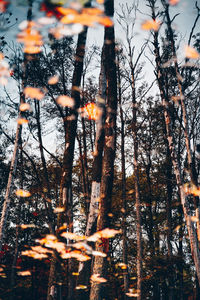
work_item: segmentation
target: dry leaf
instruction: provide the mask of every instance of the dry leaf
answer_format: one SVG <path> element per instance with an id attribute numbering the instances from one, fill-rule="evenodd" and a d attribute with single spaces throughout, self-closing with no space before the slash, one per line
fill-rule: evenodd
<path id="1" fill-rule="evenodd" d="M 74 240 L 84 240 L 85 238 L 85 236 L 80 236 L 74 233 L 68 232 L 64 232 L 60 235 L 63 237 L 67 239 Z"/>
<path id="2" fill-rule="evenodd" d="M 22 224 L 20 225 L 21 229 L 34 228 L 36 227 L 35 224 Z"/>
<path id="3" fill-rule="evenodd" d="M 26 87 L 24 90 L 25 97 L 27 97 L 35 99 L 40 100 L 44 97 L 44 93 L 38 88 L 30 87 Z"/>
<path id="4" fill-rule="evenodd" d="M 65 211 L 64 207 L 58 207 L 54 209 L 54 213 L 61 213 Z"/>
<path id="5" fill-rule="evenodd" d="M 20 276 L 31 276 L 31 272 L 29 271 L 21 271 L 16 273 Z"/>
<path id="6" fill-rule="evenodd" d="M 19 118 L 18 120 L 17 118 L 17 122 L 19 125 L 26 124 L 29 122 L 27 119 L 23 118 Z"/>
<path id="7" fill-rule="evenodd" d="M 142 23 L 141 28 L 144 30 L 151 30 L 158 31 L 158 30 L 160 26 L 160 22 L 156 20 L 152 20 L 154 19 L 150 20 L 146 20 L 146 21 Z"/>
<path id="8" fill-rule="evenodd" d="M 55 76 L 51 76 L 48 80 L 48 84 L 50 85 L 53 85 L 57 83 L 58 83 L 59 79 L 59 75 L 53 75 Z"/>
<path id="9" fill-rule="evenodd" d="M 192 47 L 188 45 L 186 45 L 185 48 L 185 56 L 188 58 L 194 59 L 198 59 L 200 56 L 200 55 L 197 51 L 197 50 Z"/>
<path id="10" fill-rule="evenodd" d="M 22 103 L 19 108 L 21 112 L 22 111 L 25 111 L 30 110 L 30 105 L 27 103 Z"/>
<path id="11" fill-rule="evenodd" d="M 71 107 L 71 108 L 73 107 L 75 103 L 74 104 L 74 99 L 68 96 L 62 95 L 63 96 L 59 96 L 56 101 L 59 105 L 61 105 L 65 107 Z"/>
<path id="12" fill-rule="evenodd" d="M 22 197 L 30 197 L 31 195 L 31 193 L 30 192 L 26 190 L 19 189 L 15 192 L 17 196 Z"/>
<path id="13" fill-rule="evenodd" d="M 86 104 L 82 109 L 81 107 L 81 111 L 84 117 L 86 117 L 91 120 L 98 120 L 100 119 L 102 115 L 102 110 L 94 103 L 93 102 Z"/>
<path id="14" fill-rule="evenodd" d="M 104 283 L 108 281 L 104 278 L 99 276 L 101 275 L 99 274 L 93 274 L 90 278 L 91 281 L 98 283 Z"/>
<path id="15" fill-rule="evenodd" d="M 174 6 L 178 4 L 180 0 L 169 0 L 169 4 L 172 6 Z"/>
<path id="16" fill-rule="evenodd" d="M 78 285 L 76 288 L 77 290 L 82 289 L 87 289 L 87 286 L 83 285 Z"/>

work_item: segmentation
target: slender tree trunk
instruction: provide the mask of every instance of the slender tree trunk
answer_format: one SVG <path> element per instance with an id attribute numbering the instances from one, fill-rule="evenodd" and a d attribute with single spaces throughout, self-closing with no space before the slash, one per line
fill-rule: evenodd
<path id="1" fill-rule="evenodd" d="M 169 300 L 173 300 L 174 299 L 173 295 L 174 287 L 174 276 L 172 262 L 172 243 L 171 245 L 172 237 L 172 214 L 171 210 L 172 192 L 172 182 L 171 184 L 172 178 L 172 167 L 170 154 L 168 146 L 167 148 L 167 155 L 166 159 L 167 159 L 166 163 L 167 169 L 166 173 L 167 193 L 166 213 L 167 217 L 167 240 L 168 258 L 169 262 L 168 269 L 168 277 L 169 281 L 168 294 L 169 295 L 168 298 Z"/>
<path id="2" fill-rule="evenodd" d="M 12 191 L 13 185 L 13 181 L 15 174 L 17 165 L 18 157 L 19 145 L 19 141 L 21 133 L 21 125 L 17 124 L 17 128 L 15 137 L 15 141 L 12 159 L 11 161 L 10 170 L 8 178 L 8 182 L 7 185 L 5 198 L 2 211 L 0 223 L 0 250 L 1 252 L 3 242 L 5 237 L 6 228 L 6 224 L 8 215 L 9 208 L 11 200 L 10 195 Z"/>
<path id="3" fill-rule="evenodd" d="M 136 232 L 137 240 L 137 294 L 138 294 L 137 298 L 138 300 L 142 300 L 142 243 L 141 222 L 141 208 L 139 186 L 139 180 L 138 159 L 138 149 L 137 130 L 136 109 L 134 109 L 133 112 L 133 129 L 134 149 L 134 159 L 133 163 L 134 163 L 135 189 L 136 210 L 136 216 L 137 228 Z M 136 101 L 132 103 L 136 106 Z"/>
<path id="4" fill-rule="evenodd" d="M 10 300 L 13 300 L 14 298 L 14 293 L 16 278 L 16 267 L 17 259 L 19 251 L 19 240 L 18 242 L 19 236 L 19 229 L 20 221 L 21 207 L 22 199 L 20 196 L 19 201 L 17 204 L 16 213 L 16 228 L 15 233 L 16 231 L 16 237 L 15 244 L 14 255 L 11 270 L 11 276 L 10 281 L 11 291 Z M 23 188 L 24 177 L 23 174 L 23 154 L 21 148 L 20 150 L 20 178 L 21 176 L 20 180 L 21 188 Z M 22 149 L 22 141 L 20 137 L 19 145 Z"/>
<path id="5" fill-rule="evenodd" d="M 127 246 L 127 242 L 126 221 L 126 211 L 127 207 L 126 202 L 126 179 L 125 152 L 125 132 L 124 125 L 125 125 L 123 112 L 122 105 L 122 97 L 121 84 L 121 80 L 119 54 L 117 54 L 117 73 L 118 93 L 118 98 L 120 111 L 121 131 L 121 159 L 122 179 L 122 229 L 123 257 L 123 262 L 126 266 L 126 268 L 123 275 L 124 281 L 124 299 L 126 300 L 127 298 L 126 294 L 128 291 L 129 284 L 128 271 L 128 267 Z"/>
<path id="6" fill-rule="evenodd" d="M 116 144 L 116 124 L 117 102 L 117 80 L 116 75 L 115 52 L 115 45 L 114 28 L 110 27 L 105 29 L 104 43 L 105 51 L 105 71 L 107 83 L 107 106 L 105 126 L 105 136 L 104 153 L 102 171 L 101 188 L 100 203 L 99 214 L 97 220 L 97 230 L 101 230 L 109 226 L 109 218 L 108 214 L 110 213 L 111 207 L 112 190 L 114 169 L 114 164 Z M 109 297 L 105 290 L 102 289 L 102 284 L 98 284 L 92 281 L 90 295 L 90 300 L 97 300 L 105 298 L 109 300 Z M 100 274 L 101 277 L 106 277 L 107 263 L 105 258 L 96 256 L 94 261 L 93 274 Z M 108 0 L 105 4 L 105 11 L 108 16 L 113 16 L 114 12 L 114 0 Z M 96 242 L 96 250 L 105 252 L 105 249 L 103 243 Z"/>
<path id="7" fill-rule="evenodd" d="M 133 67 L 132 57 L 130 57 L 131 78 L 132 100 L 133 112 L 132 110 L 133 116 L 132 126 L 133 136 L 133 147 L 134 152 L 133 156 L 134 174 L 135 197 L 136 205 L 136 218 L 137 226 L 136 224 L 137 248 L 137 291 L 138 297 L 137 295 L 137 300 L 142 300 L 142 241 L 141 220 L 141 210 L 139 182 L 138 156 L 138 148 L 137 119 L 137 106 L 136 99 L 135 82 L 134 65 Z"/>
<path id="8" fill-rule="evenodd" d="M 51 200 L 51 195 L 50 188 L 49 179 L 46 161 L 44 154 L 43 142 L 42 137 L 40 119 L 40 105 L 39 101 L 35 100 L 35 109 L 37 125 L 37 133 L 38 137 L 40 154 L 41 158 L 42 165 L 43 171 L 42 169 L 43 180 L 42 185 L 47 189 L 47 193 L 48 200 Z M 44 201 L 46 211 L 47 215 L 48 223 L 51 234 L 55 234 L 54 223 L 54 216 L 51 203 L 47 203 L 47 201 Z"/>
<path id="9" fill-rule="evenodd" d="M 85 235 L 89 236 L 96 231 L 96 224 L 98 213 L 99 208 L 100 192 L 100 187 L 102 172 L 102 157 L 104 144 L 105 134 L 104 129 L 105 115 L 105 111 L 106 91 L 106 82 L 104 64 L 104 60 L 105 58 L 104 47 L 102 51 L 101 62 L 101 70 L 99 78 L 99 92 L 100 100 L 98 100 L 97 105 L 101 112 L 101 117 L 96 120 L 96 128 L 95 145 L 94 154 L 93 152 L 94 158 L 92 168 L 92 183 L 90 205 L 89 212 L 87 220 Z M 89 260 L 84 263 L 79 263 L 79 274 L 78 283 L 83 284 L 87 286 L 89 284 L 89 280 L 91 273 L 91 260 Z M 86 292 L 80 290 L 77 294 L 78 299 L 84 299 L 86 296 Z"/>

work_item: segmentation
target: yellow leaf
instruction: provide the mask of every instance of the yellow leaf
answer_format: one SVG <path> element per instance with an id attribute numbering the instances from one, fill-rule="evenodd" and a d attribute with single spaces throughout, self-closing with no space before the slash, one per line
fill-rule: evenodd
<path id="1" fill-rule="evenodd" d="M 83 285 L 78 285 L 76 288 L 77 290 L 82 289 L 87 289 L 87 286 Z"/>

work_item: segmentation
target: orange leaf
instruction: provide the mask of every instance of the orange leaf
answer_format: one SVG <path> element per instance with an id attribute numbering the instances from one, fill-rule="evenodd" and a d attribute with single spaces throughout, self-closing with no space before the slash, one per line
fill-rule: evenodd
<path id="1" fill-rule="evenodd" d="M 103 15 L 104 14 L 103 10 L 102 10 L 98 8 L 83 8 L 82 13 L 90 15 Z"/>
<path id="2" fill-rule="evenodd" d="M 57 83 L 59 80 L 59 75 L 53 75 L 55 76 L 51 76 L 48 80 L 48 83 L 49 85 L 53 85 Z"/>
<path id="3" fill-rule="evenodd" d="M 21 112 L 22 111 L 25 111 L 30 110 L 30 105 L 27 103 L 22 103 L 19 108 Z"/>
<path id="4" fill-rule="evenodd" d="M 178 4 L 180 0 L 169 0 L 169 4 L 172 6 L 174 6 Z"/>
<path id="5" fill-rule="evenodd" d="M 17 273 L 19 276 L 31 276 L 31 272 L 29 271 L 21 271 Z"/>
<path id="6" fill-rule="evenodd" d="M 200 56 L 200 55 L 197 51 L 197 50 L 192 47 L 188 45 L 186 45 L 185 48 L 185 56 L 188 58 L 194 59 L 198 59 Z"/>
<path id="7" fill-rule="evenodd" d="M 110 27 L 113 26 L 113 21 L 111 20 L 112 19 L 106 16 L 105 17 L 101 17 L 99 20 L 99 24 L 100 24 L 106 27 Z"/>
<path id="8" fill-rule="evenodd" d="M 27 46 L 29 47 L 24 47 L 23 51 L 25 52 L 23 53 L 33 54 L 37 54 L 41 52 L 41 48 L 37 46 Z"/>
<path id="9" fill-rule="evenodd" d="M 58 207 L 56 208 L 55 208 L 53 212 L 56 213 L 61 213 L 65 211 L 64 207 Z"/>
<path id="10" fill-rule="evenodd" d="M 92 120 L 97 120 L 101 117 L 102 113 L 102 111 L 95 103 L 91 102 L 92 103 L 89 103 L 84 107 L 81 109 L 84 115 L 84 112 L 88 118 Z"/>
<path id="11" fill-rule="evenodd" d="M 146 20 L 146 21 L 142 23 L 141 28 L 144 30 L 151 30 L 158 31 L 158 30 L 160 26 L 160 22 L 152 19 L 153 20 Z"/>
<path id="12" fill-rule="evenodd" d="M 24 90 L 25 97 L 27 97 L 35 99 L 40 100 L 44 97 L 44 93 L 38 88 L 30 87 L 26 87 Z"/>
<path id="13" fill-rule="evenodd" d="M 74 105 L 74 99 L 68 96 L 62 95 L 58 97 L 56 101 L 57 101 L 57 103 L 65 107 L 73 107 Z"/>
<path id="14" fill-rule="evenodd" d="M 79 13 L 75 10 L 71 8 L 57 7 L 56 10 L 63 15 L 77 14 Z"/>
<path id="15" fill-rule="evenodd" d="M 101 275 L 99 274 L 93 274 L 90 278 L 91 281 L 98 283 L 104 283 L 108 281 L 104 278 L 99 276 Z"/>
<path id="16" fill-rule="evenodd" d="M 30 192 L 25 190 L 20 189 L 15 192 L 17 196 L 22 197 L 30 197 L 31 195 L 31 193 Z"/>
<path id="17" fill-rule="evenodd" d="M 26 124 L 29 122 L 27 119 L 23 118 L 19 118 L 18 120 L 17 118 L 17 122 L 19 125 Z"/>

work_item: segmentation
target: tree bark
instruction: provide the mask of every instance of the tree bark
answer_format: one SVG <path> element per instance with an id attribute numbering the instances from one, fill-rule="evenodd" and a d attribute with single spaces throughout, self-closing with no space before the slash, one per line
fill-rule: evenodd
<path id="1" fill-rule="evenodd" d="M 129 284 L 128 269 L 128 265 L 127 246 L 127 242 L 126 221 L 126 211 L 127 207 L 126 202 L 126 175 L 125 154 L 125 130 L 124 126 L 125 124 L 123 111 L 122 106 L 122 96 L 121 83 L 120 64 L 120 60 L 119 53 L 117 53 L 117 75 L 118 93 L 118 97 L 120 113 L 121 129 L 121 160 L 122 180 L 122 234 L 123 252 L 122 254 L 123 258 L 123 262 L 126 266 L 126 268 L 123 273 L 124 283 L 124 299 L 126 300 L 127 299 L 127 295 L 126 294 L 128 291 Z"/>
<path id="2" fill-rule="evenodd" d="M 99 77 L 99 96 L 100 98 L 97 103 L 98 108 L 101 110 L 101 117 L 96 120 L 96 128 L 95 145 L 94 154 L 93 152 L 94 158 L 92 168 L 92 177 L 91 196 L 90 203 L 89 212 L 87 220 L 85 235 L 89 236 L 95 232 L 96 228 L 96 224 L 98 213 L 99 208 L 100 192 L 100 187 L 102 172 L 102 157 L 104 144 L 105 134 L 104 126 L 105 118 L 105 112 L 106 90 L 106 85 L 105 70 L 104 66 L 105 60 L 104 46 L 102 50 L 101 63 L 101 69 Z M 84 263 L 79 263 L 79 274 L 78 283 L 83 284 L 87 286 L 89 284 L 89 280 L 91 273 L 91 260 Z M 78 299 L 84 299 L 86 296 L 86 292 L 80 290 L 77 294 Z"/>
<path id="3" fill-rule="evenodd" d="M 117 80 L 116 75 L 115 52 L 115 44 L 114 27 L 109 27 L 105 29 L 104 41 L 105 53 L 105 71 L 107 83 L 107 98 L 105 128 L 105 136 L 104 153 L 102 171 L 101 188 L 100 203 L 99 214 L 97 220 L 97 230 L 101 230 L 109 226 L 109 215 L 111 208 L 111 203 L 112 191 L 114 168 L 115 151 L 116 147 L 116 124 L 117 102 Z M 105 289 L 103 292 L 102 284 L 98 284 L 92 281 L 90 295 L 90 300 L 97 300 L 105 298 L 110 299 Z M 106 277 L 106 259 L 102 257 L 98 257 L 96 256 L 94 261 L 93 274 L 100 274 L 101 277 Z M 105 2 L 105 13 L 109 16 L 113 16 L 114 12 L 114 0 L 109 0 Z M 96 245 L 96 250 L 105 252 L 105 249 L 103 243 L 97 242 Z"/>

